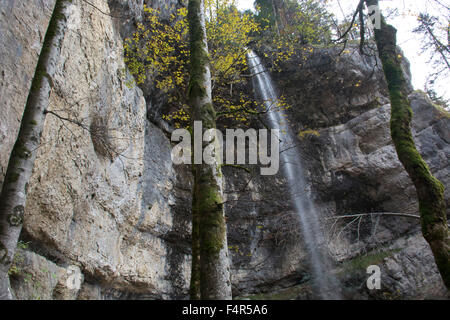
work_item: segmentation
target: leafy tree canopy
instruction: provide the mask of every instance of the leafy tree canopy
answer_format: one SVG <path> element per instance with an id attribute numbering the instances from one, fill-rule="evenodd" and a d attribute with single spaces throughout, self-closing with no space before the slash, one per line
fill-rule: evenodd
<path id="1" fill-rule="evenodd" d="M 251 46 L 263 52 L 262 46 L 270 47 L 275 67 L 280 62 L 290 58 L 298 46 L 303 46 L 303 50 L 313 50 L 306 45 L 328 43 L 332 33 L 327 27 L 330 17 L 319 0 L 296 1 L 292 0 L 255 0 L 257 9 L 255 13 L 248 11 L 241 13 L 236 6 L 236 0 L 205 0 L 206 27 L 209 51 L 209 58 L 212 76 L 213 101 L 218 117 L 242 124 L 249 124 L 250 120 L 264 111 L 254 98 L 253 93 L 241 90 L 248 82 L 249 73 L 246 57 L 247 47 Z M 125 60 L 138 85 L 144 84 L 148 79 L 154 81 L 157 88 L 167 94 L 172 112 L 163 116 L 165 120 L 171 122 L 177 127 L 187 127 L 190 121 L 186 95 L 189 76 L 189 57 L 187 9 L 182 7 L 169 17 L 168 21 L 163 21 L 158 10 L 144 6 L 145 20 L 137 25 L 137 29 L 133 36 L 124 41 Z M 281 98 L 279 107 L 288 108 Z"/>

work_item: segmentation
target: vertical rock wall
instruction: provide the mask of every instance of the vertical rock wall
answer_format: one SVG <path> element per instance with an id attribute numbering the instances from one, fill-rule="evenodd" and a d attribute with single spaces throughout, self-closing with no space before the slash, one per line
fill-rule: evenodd
<path id="1" fill-rule="evenodd" d="M 144 2 L 168 14 L 184 2 L 173 0 L 111 0 L 73 0 L 49 109 L 57 115 L 48 114 L 30 186 L 20 247 L 11 274 L 13 288 L 19 299 L 67 299 L 186 298 L 190 275 L 190 234 L 191 174 L 188 166 L 172 166 L 169 139 L 159 127 L 169 128 L 158 118 L 165 99 L 154 93 L 150 82 L 141 89 L 125 85 L 130 78 L 123 61 L 122 39 L 132 33 L 135 22 L 140 21 Z M 326 229 L 331 225 L 325 219 L 337 214 L 383 211 L 411 212 L 417 208 L 414 191 L 393 150 L 388 131 L 389 107 L 381 71 L 375 68 L 375 60 L 350 54 L 337 61 L 333 60 L 334 49 L 318 49 L 306 66 L 300 67 L 300 57 L 293 57 L 277 77 L 280 92 L 290 99 L 292 127 L 297 132 L 314 128 L 318 134 L 299 134 L 299 142 Z M 287 200 L 289 191 L 282 176 L 252 178 L 241 169 L 223 168 L 226 179 L 228 233 L 232 265 L 233 291 L 235 295 L 278 290 L 308 280 L 308 258 L 303 246 L 296 216 Z M 0 183 L 6 169 L 9 153 L 13 146 L 54 0 L 0 0 Z M 330 254 L 340 263 L 381 245 L 393 253 L 381 262 L 387 290 L 400 290 L 403 296 L 420 296 L 422 286 L 439 288 L 439 277 L 433 267 L 420 268 L 420 264 L 433 265 L 432 258 L 420 237 L 417 223 L 403 218 L 391 218 L 362 224 L 360 238 L 350 227 L 331 243 Z M 417 92 L 411 96 L 413 102 L 415 138 L 433 172 L 448 186 L 450 182 L 449 122 L 448 117 Z M 355 281 L 354 272 L 343 278 L 350 285 Z M 409 268 L 408 259 L 420 261 Z"/>
<path id="2" fill-rule="evenodd" d="M 1 64 L 0 77 L 0 186 L 3 181 L 10 153 L 15 142 L 27 97 L 27 93 L 30 88 L 38 58 L 48 23 L 54 4 L 54 0 L 36 0 L 31 3 L 28 1 L 0 0 L 0 60 Z"/>
<path id="3" fill-rule="evenodd" d="M 41 266 L 48 263 L 48 270 L 68 270 L 71 265 L 80 269 L 83 280 L 80 290 L 72 294 L 72 298 L 120 298 L 141 297 L 162 298 L 185 297 L 187 290 L 190 264 L 189 249 L 189 176 L 179 180 L 187 182 L 178 183 L 177 174 L 171 164 L 169 142 L 164 134 L 146 119 L 146 103 L 140 89 L 127 87 L 125 83 L 130 79 L 123 61 L 122 38 L 114 17 L 136 14 L 133 10 L 111 12 L 106 2 L 101 0 L 82 1 L 74 0 L 70 6 L 70 16 L 56 75 L 49 110 L 56 114 L 48 114 L 40 148 L 33 172 L 26 209 L 21 245 L 26 247 L 26 258 L 18 258 L 12 280 L 19 298 L 58 297 L 64 272 L 52 272 L 57 279 L 43 285 L 40 293 L 24 289 L 27 282 L 42 283 Z M 0 44 L 2 52 L 1 113 L 1 166 L 3 174 L 18 128 L 21 114 L 54 1 L 2 1 L 1 33 L 6 35 Z M 135 2 L 127 1 L 124 8 Z"/>

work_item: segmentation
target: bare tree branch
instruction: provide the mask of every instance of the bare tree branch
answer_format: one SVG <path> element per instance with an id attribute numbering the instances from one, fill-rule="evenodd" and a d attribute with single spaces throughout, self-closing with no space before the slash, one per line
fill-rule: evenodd
<path id="1" fill-rule="evenodd" d="M 341 219 L 348 218 L 354 218 L 368 216 L 394 216 L 405 217 L 409 218 L 420 219 L 419 215 L 405 213 L 401 213 L 381 212 L 376 212 L 378 213 L 373 213 L 353 214 L 345 215 L 329 217 L 325 218 L 327 220 Z"/>

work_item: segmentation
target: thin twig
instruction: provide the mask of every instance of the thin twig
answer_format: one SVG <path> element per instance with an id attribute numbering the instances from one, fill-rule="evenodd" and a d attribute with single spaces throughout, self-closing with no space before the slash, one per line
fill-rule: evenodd
<path id="1" fill-rule="evenodd" d="M 395 216 L 411 218 L 420 219 L 419 215 L 404 213 L 397 213 L 383 212 L 380 212 L 376 213 L 371 213 L 355 214 L 336 216 L 324 218 L 327 220 L 339 219 L 350 218 L 360 217 L 376 215 L 375 216 L 385 215 L 388 216 Z"/>
<path id="2" fill-rule="evenodd" d="M 109 16 L 113 18 L 121 19 L 125 18 L 127 19 L 132 17 L 132 15 L 115 16 L 110 14 L 103 11 L 95 5 L 90 2 L 86 0 L 81 0 L 81 1 L 86 3 L 94 8 L 101 13 L 105 15 Z"/>

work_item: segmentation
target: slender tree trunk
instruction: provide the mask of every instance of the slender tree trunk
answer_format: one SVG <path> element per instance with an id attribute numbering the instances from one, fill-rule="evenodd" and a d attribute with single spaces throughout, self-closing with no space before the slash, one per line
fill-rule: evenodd
<path id="1" fill-rule="evenodd" d="M 423 236 L 429 244 L 433 253 L 438 269 L 447 288 L 450 289 L 450 240 L 446 215 L 446 205 L 444 197 L 444 187 L 431 173 L 427 165 L 416 148 L 410 129 L 412 114 L 410 102 L 407 96 L 407 84 L 401 68 L 401 56 L 397 53 L 396 34 L 396 29 L 387 23 L 381 14 L 381 29 L 375 29 L 375 39 L 389 89 L 391 105 L 391 135 L 399 158 L 413 182 L 417 191 Z M 367 6 L 378 5 L 378 0 L 365 0 Z"/>
<path id="2" fill-rule="evenodd" d="M 447 46 L 450 50 L 450 21 L 448 22 L 447 31 Z"/>
<path id="3" fill-rule="evenodd" d="M 223 178 L 217 154 L 215 164 L 193 164 L 194 183 L 193 208 L 193 282 L 198 283 L 198 244 L 200 253 L 200 293 L 202 299 L 231 299 L 231 288 L 226 226 L 223 204 Z M 188 15 L 190 34 L 190 56 L 191 70 L 188 96 L 191 110 L 191 120 L 196 121 L 201 121 L 204 130 L 216 128 L 215 120 L 216 116 L 211 97 L 211 81 L 205 25 L 204 6 L 203 0 L 189 0 Z M 194 285 L 191 290 L 195 298 L 197 291 Z"/>
<path id="4" fill-rule="evenodd" d="M 50 95 L 53 86 L 52 80 L 60 52 L 66 26 L 66 7 L 68 0 L 57 0 L 50 20 L 41 51 L 32 84 L 24 111 L 18 136 L 10 157 L 0 196 L 0 299 L 13 299 L 9 283 L 8 271 L 12 263 L 21 229 L 29 181 L 40 142 Z"/>
<path id="5" fill-rule="evenodd" d="M 190 292 L 190 300 L 198 300 L 201 298 L 200 289 L 200 276 L 201 272 L 200 267 L 200 235 L 199 233 L 200 219 L 198 207 L 198 202 L 196 198 L 198 191 L 194 189 L 193 193 L 192 208 L 192 264 L 191 269 Z M 198 187 L 197 183 L 194 187 Z M 196 171 L 193 171 L 194 176 Z"/>
<path id="6" fill-rule="evenodd" d="M 280 30 L 278 22 L 278 16 L 275 3 L 275 0 L 271 0 L 272 6 L 274 17 L 275 28 L 278 35 L 279 37 L 280 35 Z"/>
<path id="7" fill-rule="evenodd" d="M 447 58 L 447 54 L 449 54 L 450 52 L 450 47 L 445 46 L 436 36 L 431 28 L 427 25 L 428 26 L 425 26 L 427 32 L 433 41 L 433 43 L 435 47 L 435 51 L 436 51 L 440 54 L 448 69 L 450 70 L 450 63 L 448 59 Z"/>
<path id="8" fill-rule="evenodd" d="M 287 25 L 286 14 L 286 6 L 284 0 L 276 0 L 276 3 L 275 3 L 278 14 L 280 21 L 282 31 L 283 30 L 285 29 Z"/>

